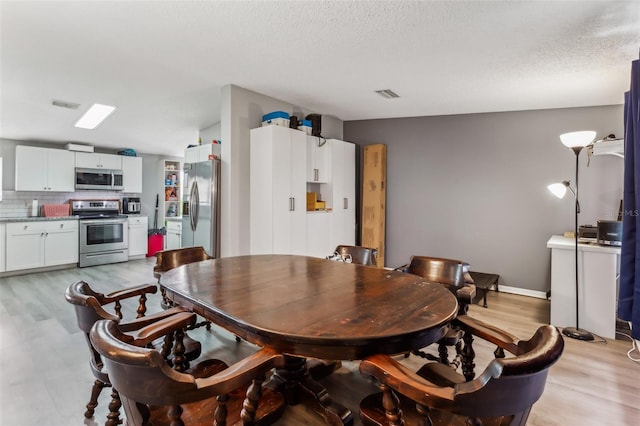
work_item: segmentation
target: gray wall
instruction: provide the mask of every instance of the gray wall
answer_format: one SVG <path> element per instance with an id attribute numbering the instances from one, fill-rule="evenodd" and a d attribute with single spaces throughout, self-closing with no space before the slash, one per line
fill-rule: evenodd
<path id="1" fill-rule="evenodd" d="M 619 105 L 584 108 L 354 121 L 344 123 L 344 139 L 363 145 L 382 143 L 387 145 L 387 169 L 386 266 L 396 266 L 406 263 L 411 255 L 426 255 L 462 259 L 469 262 L 473 270 L 501 274 L 500 284 L 545 293 L 550 287 L 550 251 L 545 244 L 551 235 L 574 229 L 573 199 L 570 194 L 560 201 L 545 189 L 548 184 L 569 179 L 574 183 L 575 155 L 561 144 L 558 135 L 567 132 L 581 130 L 596 130 L 598 140 L 611 133 L 623 137 L 623 108 Z M 588 168 L 586 150 L 580 155 L 580 224 L 595 224 L 598 219 L 615 220 L 622 193 L 623 160 L 612 156 L 593 156 Z"/>

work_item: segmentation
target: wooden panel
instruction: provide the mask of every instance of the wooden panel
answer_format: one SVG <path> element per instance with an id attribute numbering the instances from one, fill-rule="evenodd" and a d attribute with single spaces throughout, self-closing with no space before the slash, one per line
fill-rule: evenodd
<path id="1" fill-rule="evenodd" d="M 378 250 L 377 264 L 380 268 L 384 267 L 385 250 L 386 180 L 386 145 L 382 144 L 364 146 L 363 175 L 362 200 L 363 200 L 362 209 L 361 244 L 366 247 L 375 248 Z"/>

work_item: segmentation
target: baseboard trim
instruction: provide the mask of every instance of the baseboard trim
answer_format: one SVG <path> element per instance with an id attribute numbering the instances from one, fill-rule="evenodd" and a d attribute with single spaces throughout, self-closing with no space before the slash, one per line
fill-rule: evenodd
<path id="1" fill-rule="evenodd" d="M 499 292 L 509 293 L 511 294 L 522 295 L 542 299 L 547 299 L 547 293 L 543 291 L 539 291 L 514 287 L 499 285 Z"/>

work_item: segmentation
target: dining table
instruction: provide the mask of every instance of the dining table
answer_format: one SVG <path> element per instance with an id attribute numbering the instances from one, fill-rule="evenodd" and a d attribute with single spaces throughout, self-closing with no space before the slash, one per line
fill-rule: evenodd
<path id="1" fill-rule="evenodd" d="M 353 412 L 330 398 L 324 387 L 314 380 L 308 370 L 308 360 L 359 360 L 376 353 L 401 354 L 425 347 L 437 341 L 443 336 L 446 325 L 456 316 L 458 306 L 455 296 L 445 287 L 418 276 L 398 271 L 299 255 L 248 255 L 205 260 L 183 265 L 165 272 L 160 279 L 160 284 L 169 300 L 190 310 L 249 342 L 262 347 L 270 347 L 284 354 L 285 366 L 277 370 L 265 385 L 282 390 L 289 405 L 301 402 L 301 394 L 330 425 L 353 424 Z"/>

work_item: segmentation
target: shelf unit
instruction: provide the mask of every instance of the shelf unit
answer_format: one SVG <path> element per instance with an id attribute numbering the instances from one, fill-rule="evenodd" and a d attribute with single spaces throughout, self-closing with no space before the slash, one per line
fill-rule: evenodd
<path id="1" fill-rule="evenodd" d="M 183 175 L 182 166 L 182 162 L 177 160 L 162 160 L 162 171 L 161 175 L 163 191 L 160 196 L 159 210 L 158 212 L 159 226 L 166 226 L 166 218 L 176 218 L 181 217 L 182 183 Z"/>

